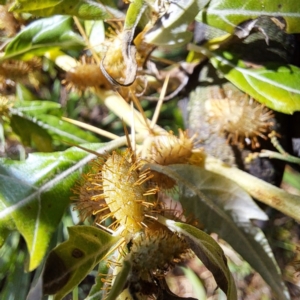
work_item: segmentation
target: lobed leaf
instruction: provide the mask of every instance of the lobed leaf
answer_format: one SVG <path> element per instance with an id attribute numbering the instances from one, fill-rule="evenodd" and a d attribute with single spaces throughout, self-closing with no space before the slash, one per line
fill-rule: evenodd
<path id="1" fill-rule="evenodd" d="M 299 32 L 300 11 L 299 0 L 293 0 L 285 1 L 279 0 L 265 1 L 263 2 L 255 0 L 241 1 L 243 0 L 211 0 L 207 6 L 199 12 L 196 18 L 197 21 L 202 22 L 214 27 L 219 28 L 230 33 L 233 33 L 237 26 L 243 22 L 263 16 L 267 16 L 275 18 L 282 17 L 286 32 L 295 33 Z"/>

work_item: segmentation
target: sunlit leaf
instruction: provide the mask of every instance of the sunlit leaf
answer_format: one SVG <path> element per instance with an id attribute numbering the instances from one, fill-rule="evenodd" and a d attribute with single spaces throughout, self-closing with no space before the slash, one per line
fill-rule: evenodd
<path id="1" fill-rule="evenodd" d="M 89 38 L 90 45 L 95 51 L 99 52 L 103 50 L 103 46 L 102 46 L 105 39 L 105 29 L 104 22 L 102 21 L 90 21 L 88 20 L 84 22 L 85 28 L 87 35 Z"/>
<path id="2" fill-rule="evenodd" d="M 248 94 L 258 101 L 264 104 L 268 107 L 277 111 L 291 114 L 292 113 L 300 110 L 300 70 L 297 66 L 272 63 L 256 68 L 250 68 L 242 61 L 235 58 L 228 52 L 222 52 L 224 53 L 216 54 L 211 60 L 212 64 L 223 73 L 225 77 L 246 93 Z"/>
<path id="3" fill-rule="evenodd" d="M 230 52 L 226 51 L 222 51 L 212 52 L 203 47 L 190 45 L 191 48 L 208 56 L 214 67 L 221 71 L 227 79 L 250 96 L 274 110 L 289 114 L 300 110 L 300 70 L 297 66 L 273 62 L 267 63 L 262 66 L 251 67 Z"/>
<path id="4" fill-rule="evenodd" d="M 104 231 L 92 226 L 79 225 L 79 226 L 68 227 L 69 235 L 69 239 L 65 242 L 62 243 L 51 251 L 47 259 L 44 272 L 43 279 L 44 284 L 43 289 L 45 294 L 55 294 L 54 299 L 58 300 L 61 299 L 84 279 L 90 272 L 116 245 L 120 239 L 120 237 L 114 237 Z"/>
<path id="5" fill-rule="evenodd" d="M 214 157 L 208 156 L 205 161 L 205 169 L 229 179 L 235 182 L 252 196 L 256 199 L 278 210 L 284 214 L 294 219 L 298 222 L 300 222 L 300 196 L 286 192 L 286 191 L 263 180 L 259 178 L 253 176 L 248 173 L 237 168 L 228 166 L 223 164 L 220 160 Z"/>
<path id="6" fill-rule="evenodd" d="M 188 31 L 188 26 L 194 19 L 199 11 L 203 9 L 207 4 L 210 0 L 181 0 L 174 2 L 170 2 L 167 12 L 154 24 L 153 28 L 148 31 L 145 36 L 145 41 L 156 45 L 160 45 L 179 46 L 183 44 L 187 43 L 191 40 L 193 35 L 192 32 Z"/>
<path id="7" fill-rule="evenodd" d="M 231 0 L 211 0 L 206 8 L 202 10 L 196 18 L 196 20 L 221 29 L 231 33 L 234 31 L 236 26 L 245 21 L 257 18 L 261 16 L 279 17 L 283 18 L 286 25 L 286 31 L 289 33 L 294 33 L 299 32 L 300 8 L 298 0 L 294 0 L 284 1 L 280 0 L 264 1 L 250 0 L 246 1 L 238 0 L 233 1 Z"/>
<path id="8" fill-rule="evenodd" d="M 84 42 L 80 35 L 74 32 L 72 28 L 72 18 L 64 16 L 53 16 L 53 17 L 37 20 L 33 22 L 20 31 L 8 44 L 5 49 L 5 54 L 2 58 L 2 60 L 14 57 L 21 57 L 28 60 L 36 55 L 42 55 L 47 51 L 54 48 L 67 49 L 79 49 L 84 47 Z"/>
<path id="9" fill-rule="evenodd" d="M 30 90 L 22 84 L 21 83 L 17 83 L 16 88 L 16 102 L 20 102 L 26 100 L 35 100 L 36 98 Z"/>
<path id="10" fill-rule="evenodd" d="M 122 17 L 122 13 L 118 11 L 113 1 L 104 0 L 100 1 L 86 0 L 50 0 L 34 2 L 31 0 L 16 0 L 10 10 L 17 12 L 29 12 L 35 15 L 45 17 L 55 15 L 69 15 L 76 16 L 80 18 L 89 20 L 100 19 L 102 20 Z"/>
<path id="11" fill-rule="evenodd" d="M 239 218 L 235 211 L 230 208 L 230 202 L 234 203 L 234 199 L 239 197 L 239 193 L 242 197 L 243 193 L 239 187 L 232 181 L 216 174 L 194 166 L 178 165 L 163 167 L 156 165 L 149 165 L 152 169 L 165 174 L 170 177 L 176 180 L 179 187 L 179 199 L 186 215 L 191 215 L 207 228 L 210 232 L 214 232 L 229 243 L 253 268 L 257 270 L 278 296 L 281 299 L 290 299 L 284 292 L 285 288 L 281 279 L 281 275 L 273 256 L 272 252 L 268 243 L 262 232 L 248 221 Z M 229 191 L 225 197 L 226 202 L 221 196 L 227 190 Z M 219 185 L 221 187 L 218 192 Z"/>
<path id="12" fill-rule="evenodd" d="M 60 143 L 68 142 L 74 144 L 93 142 L 99 142 L 99 139 L 89 132 L 83 130 L 78 127 L 63 120 L 59 117 L 61 113 L 58 104 L 48 101 L 23 101 L 15 106 L 12 110 L 12 117 L 11 119 L 12 127 L 17 134 L 21 136 L 22 140 L 25 145 L 30 145 L 31 140 L 39 151 L 47 152 L 52 149 L 51 138 Z M 56 115 L 51 115 L 52 112 Z"/>
<path id="13" fill-rule="evenodd" d="M 211 271 L 219 287 L 224 291 L 227 296 L 228 300 L 233 300 L 237 299 L 237 293 L 234 281 L 229 269 L 227 265 L 227 261 L 223 251 L 216 241 L 206 233 L 188 224 L 177 222 L 170 220 L 166 220 L 165 224 L 169 229 L 173 231 L 178 232 L 185 238 L 190 247 L 207 268 L 207 269 Z"/>
<path id="14" fill-rule="evenodd" d="M 74 125 L 62 120 L 58 117 L 44 114 L 37 116 L 38 123 L 50 133 L 53 138 L 59 141 L 79 144 L 80 143 L 95 142 L 99 142 L 99 139 L 89 132 L 81 129 Z"/>

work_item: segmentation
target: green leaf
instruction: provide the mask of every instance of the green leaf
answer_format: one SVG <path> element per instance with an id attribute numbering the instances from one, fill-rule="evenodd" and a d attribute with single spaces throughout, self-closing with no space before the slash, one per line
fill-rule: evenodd
<path id="1" fill-rule="evenodd" d="M 196 20 L 221 29 L 228 32 L 233 33 L 237 25 L 245 21 L 257 18 L 261 16 L 278 17 L 283 18 L 286 25 L 286 31 L 289 33 L 295 33 L 299 32 L 300 12 L 299 0 L 294 0 L 284 1 L 280 0 L 264 1 L 250 0 L 246 1 L 238 0 L 234 1 L 230 0 L 211 0 L 206 8 L 204 9 L 197 15 Z"/>
<path id="2" fill-rule="evenodd" d="M 69 202 L 71 193 L 70 189 L 78 179 L 80 170 L 95 156 L 77 148 L 71 148 L 63 152 L 58 152 L 47 154 L 38 153 L 30 154 L 25 161 L 17 161 L 1 158 L 0 161 L 0 227 L 7 227 L 8 222 L 15 224 L 16 228 L 23 236 L 26 242 L 30 255 L 29 270 L 33 270 L 39 265 L 45 254 L 52 235 L 55 231 Z M 99 153 L 103 154 L 116 148 L 124 145 L 126 142 L 125 137 L 105 145 L 93 144 L 84 146 L 92 150 L 99 149 Z"/>
<path id="3" fill-rule="evenodd" d="M 289 216 L 299 222 L 300 220 L 300 196 L 293 194 L 291 194 L 263 180 L 253 176 L 246 172 L 236 168 L 226 165 L 225 166 L 223 162 L 216 158 L 211 156 L 207 156 L 205 160 L 205 169 L 234 181 L 235 182 L 252 196 L 256 199 L 264 203 L 269 206 L 274 208 L 286 215 Z"/>
<path id="4" fill-rule="evenodd" d="M 13 232 L 8 238 L 0 250 L 0 280 L 2 280 L 9 271 L 9 269 L 13 267 L 12 260 L 13 262 L 16 258 L 18 251 L 19 251 L 20 235 L 18 232 Z"/>
<path id="5" fill-rule="evenodd" d="M 204 47 L 190 45 L 190 48 L 209 57 L 211 62 L 215 68 L 221 71 L 224 75 L 224 77 L 230 81 L 240 89 L 268 107 L 274 110 L 289 114 L 300 110 L 300 69 L 296 66 L 285 64 L 272 62 L 263 64 L 265 66 L 257 65 L 250 67 L 245 62 L 241 60 L 228 51 L 220 51 L 212 52 Z"/>
<path id="6" fill-rule="evenodd" d="M 165 219 L 164 224 L 171 230 L 180 233 L 185 239 L 193 251 L 197 256 L 203 263 L 212 273 L 219 287 L 224 291 L 227 296 L 228 300 L 233 300 L 237 299 L 237 293 L 234 281 L 232 276 L 227 265 L 227 261 L 223 251 L 216 241 L 211 237 L 209 235 L 193 226 L 187 224 Z"/>
<path id="7" fill-rule="evenodd" d="M 56 103 L 50 102 L 50 101 L 44 104 L 44 101 L 31 101 L 30 103 L 26 102 L 24 106 L 23 105 L 12 110 L 12 126 L 16 133 L 20 135 L 24 144 L 29 145 L 31 139 L 35 144 L 39 151 L 47 152 L 51 150 L 51 149 L 45 147 L 51 145 L 52 138 L 61 143 L 65 142 L 81 144 L 91 142 L 99 142 L 99 139 L 91 133 L 80 128 L 74 125 L 64 121 L 59 117 L 44 113 L 53 111 L 55 114 L 60 114 L 60 110 L 58 112 Z M 47 141 L 51 144 L 42 144 L 41 141 Z"/>
<path id="8" fill-rule="evenodd" d="M 1 299 L 25 299 L 31 283 L 32 274 L 28 273 L 24 273 L 23 265 L 26 259 L 26 253 L 22 250 L 20 234 L 14 231 L 9 237 L 4 245 L 0 250 L 0 279 L 2 283 L 1 289 L 0 293 Z"/>
<path id="9" fill-rule="evenodd" d="M 211 61 L 214 66 L 223 73 L 225 77 L 243 91 L 251 96 L 258 101 L 270 108 L 277 111 L 291 114 L 296 111 L 300 111 L 300 70 L 298 67 L 291 65 L 285 65 L 277 63 L 267 63 L 263 66 L 255 68 L 249 68 L 242 60 L 238 60 L 228 52 L 219 53 L 213 54 Z"/>
<path id="10" fill-rule="evenodd" d="M 55 116 L 47 115 L 44 114 L 37 117 L 39 124 L 48 131 L 52 136 L 52 137 L 61 141 L 65 141 L 71 143 L 80 143 L 95 142 L 99 142 L 99 139 L 89 132 L 81 129 L 78 127 Z"/>
<path id="11" fill-rule="evenodd" d="M 211 232 L 216 232 L 222 238 L 228 242 L 253 268 L 257 270 L 274 291 L 277 295 L 279 299 L 290 299 L 284 292 L 285 288 L 281 279 L 281 275 L 273 256 L 272 252 L 268 243 L 262 232 L 256 227 L 251 224 L 245 217 L 252 218 L 257 214 L 250 213 L 247 217 L 248 212 L 242 215 L 239 210 L 235 211 L 232 207 L 235 207 L 234 202 L 239 202 L 238 197 L 243 197 L 244 192 L 239 186 L 232 181 L 216 174 L 194 166 L 180 165 L 176 165 L 165 167 L 154 165 L 149 165 L 151 169 L 163 173 L 177 181 L 179 188 L 179 199 L 186 214 L 192 216 L 201 223 Z M 249 205 L 245 202 L 246 207 Z"/>
<path id="12" fill-rule="evenodd" d="M 19 113 L 21 112 L 25 114 L 29 114 L 33 116 L 37 116 L 40 114 L 45 114 L 54 112 L 58 115 L 62 115 L 61 109 L 61 105 L 58 103 L 54 103 L 56 102 L 42 100 L 26 101 L 22 100 L 24 101 L 16 101 L 14 104 L 14 109 L 16 109 L 15 113 Z"/>
<path id="13" fill-rule="evenodd" d="M 52 152 L 52 139 L 48 132 L 37 124 L 36 123 L 21 116 L 15 115 L 11 115 L 11 126 L 14 132 L 21 138 L 22 142 L 25 146 L 31 146 L 36 147 L 38 151 L 45 152 Z"/>
<path id="14" fill-rule="evenodd" d="M 55 294 L 54 299 L 56 300 L 61 299 L 84 279 L 92 270 L 116 245 L 121 238 L 122 237 L 114 237 L 104 231 L 91 226 L 81 226 L 68 227 L 69 235 L 69 239 L 52 250 L 47 259 L 43 276 L 43 289 L 45 294 Z"/>
<path id="15" fill-rule="evenodd" d="M 88 20 L 84 22 L 85 28 L 87 35 L 89 38 L 90 45 L 95 51 L 100 52 L 103 50 L 102 43 L 104 42 L 105 38 L 105 29 L 104 22 L 102 21 L 90 21 Z"/>
<path id="16" fill-rule="evenodd" d="M 99 139 L 89 132 L 81 129 L 78 127 L 68 122 L 62 120 L 60 117 L 62 115 L 61 106 L 60 104 L 50 101 L 37 100 L 33 101 L 20 101 L 16 102 L 13 109 L 10 110 L 15 120 L 16 117 L 22 118 L 36 128 L 36 127 L 45 134 L 45 140 L 47 136 L 52 137 L 53 139 L 65 142 L 73 143 L 78 143 L 99 142 Z M 22 127 L 18 129 L 22 131 L 28 132 L 29 136 L 32 132 L 26 127 Z M 42 149 L 38 149 L 41 151 L 46 151 Z"/>
<path id="17" fill-rule="evenodd" d="M 47 51 L 54 48 L 67 49 L 79 49 L 83 47 L 84 43 L 82 37 L 75 33 L 72 29 L 73 20 L 69 17 L 63 16 L 53 16 L 53 17 L 37 20 L 28 25 L 15 36 L 8 44 L 5 50 L 5 54 L 2 58 L 2 60 L 14 57 L 29 59 L 36 55 L 42 55 Z"/>
<path id="18" fill-rule="evenodd" d="M 17 12 L 28 12 L 40 16 L 44 17 L 49 16 L 60 14 L 61 15 L 67 15 L 76 16 L 80 18 L 90 20 L 99 19 L 103 20 L 108 19 L 118 18 L 122 16 L 122 15 L 117 9 L 113 2 L 114 1 L 104 1 L 80 0 L 49 0 L 43 1 L 21 0 L 16 0 L 10 10 Z"/>
<path id="19" fill-rule="evenodd" d="M 36 98 L 30 90 L 22 84 L 21 83 L 17 83 L 16 88 L 16 100 L 17 100 L 14 105 L 15 107 L 16 103 L 26 100 L 35 100 Z"/>
<path id="20" fill-rule="evenodd" d="M 145 41 L 152 44 L 159 45 L 179 46 L 187 43 L 191 40 L 193 35 L 192 32 L 188 31 L 188 26 L 194 19 L 200 10 L 202 10 L 207 4 L 210 0 L 180 0 L 170 2 L 167 12 L 163 15 L 145 35 Z"/>

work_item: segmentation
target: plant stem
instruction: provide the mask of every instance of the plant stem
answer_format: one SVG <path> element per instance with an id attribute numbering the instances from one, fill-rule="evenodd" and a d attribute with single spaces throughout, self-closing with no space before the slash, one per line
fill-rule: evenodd
<path id="1" fill-rule="evenodd" d="M 272 207 L 293 218 L 300 223 L 300 197 L 295 195 L 290 194 L 283 190 L 245 172 L 236 168 L 231 167 L 225 164 L 221 161 L 213 157 L 208 156 L 205 161 L 205 169 L 223 176 L 229 179 L 235 181 L 239 185 L 252 196 L 256 199 Z"/>
<path id="2" fill-rule="evenodd" d="M 97 89 L 94 93 L 103 101 L 107 108 L 115 114 L 129 126 L 132 124 L 132 109 L 130 105 L 117 93 L 112 91 L 106 91 Z M 147 119 L 148 124 L 145 124 L 145 121 L 141 113 L 134 109 L 134 124 L 136 132 L 146 136 L 150 135 L 150 125 L 151 121 Z M 165 133 L 166 131 L 156 124 L 153 129 L 156 133 L 160 132 Z"/>

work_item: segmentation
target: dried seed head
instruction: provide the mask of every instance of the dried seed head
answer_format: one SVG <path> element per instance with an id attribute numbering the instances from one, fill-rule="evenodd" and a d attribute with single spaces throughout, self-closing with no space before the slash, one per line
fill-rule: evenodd
<path id="1" fill-rule="evenodd" d="M 65 74 L 65 79 L 61 82 L 66 85 L 67 89 L 74 89 L 78 91 L 78 92 L 82 92 L 91 87 L 99 87 L 105 89 L 110 89 L 111 85 L 110 84 L 101 71 L 99 67 L 93 59 L 83 56 L 80 60 L 77 67 L 73 68 Z"/>
<path id="2" fill-rule="evenodd" d="M 134 92 L 137 97 L 143 95 L 147 87 L 147 77 L 142 74 L 141 73 L 150 53 L 153 49 L 152 45 L 145 44 L 142 39 L 134 39 L 134 45 L 129 45 L 126 41 L 128 38 L 128 30 L 123 30 L 123 24 L 118 22 L 116 23 L 111 23 L 112 27 L 108 28 L 107 37 L 103 44 L 104 50 L 102 59 L 103 68 L 105 69 L 106 75 L 110 81 L 115 81 L 116 87 L 121 96 L 126 100 L 128 100 L 132 97 L 130 93 Z M 130 86 L 126 85 L 130 84 Z"/>
<path id="3" fill-rule="evenodd" d="M 7 116 L 9 113 L 10 108 L 13 106 L 13 101 L 9 100 L 7 97 L 1 96 L 0 97 L 0 117 L 5 116 Z"/>
<path id="4" fill-rule="evenodd" d="M 159 275 L 163 274 L 184 258 L 189 251 L 189 247 L 183 238 L 180 237 L 175 233 L 162 226 L 159 228 L 149 228 L 135 236 L 132 241 L 132 245 L 130 249 L 131 260 L 133 264 L 133 269 L 139 273 L 150 272 Z"/>
<path id="5" fill-rule="evenodd" d="M 192 150 L 194 145 L 193 138 L 189 138 L 186 132 L 179 130 L 179 137 L 177 137 L 171 132 L 164 135 L 158 135 L 152 138 L 151 142 L 149 146 L 144 153 L 145 158 L 150 162 L 153 162 L 162 165 L 168 165 L 178 163 L 187 163 L 192 154 Z"/>
<path id="6" fill-rule="evenodd" d="M 150 136 L 148 140 L 145 141 L 142 156 L 147 162 L 151 163 L 155 163 L 164 166 L 174 164 L 184 164 L 189 163 L 193 153 L 194 143 L 194 137 L 190 138 L 186 132 L 179 130 L 179 137 L 175 136 L 172 132 L 162 135 Z M 153 181 L 157 182 L 159 186 L 164 189 L 172 188 L 175 184 L 174 180 L 170 178 L 163 174 L 153 171 Z"/>
<path id="7" fill-rule="evenodd" d="M 231 99 L 227 98 L 221 99 L 210 99 L 206 101 L 206 109 L 208 117 L 208 122 L 212 125 L 213 131 L 228 135 L 228 141 L 235 145 L 243 145 L 245 141 L 252 145 L 253 148 L 260 146 L 257 138 L 260 137 L 264 139 L 267 139 L 267 134 L 270 130 L 273 124 L 272 120 L 273 116 L 273 112 L 255 101 L 252 98 L 245 97 L 238 99 Z"/>
<path id="8" fill-rule="evenodd" d="M 17 21 L 14 17 L 13 13 L 9 12 L 9 5 L 0 5 L 0 29 L 1 31 L 4 30 L 5 34 L 7 37 L 11 37 L 15 35 L 17 32 L 19 25 Z"/>
<path id="9" fill-rule="evenodd" d="M 7 60 L 3 61 L 0 65 L 0 76 L 6 79 L 9 79 L 15 81 L 28 81 L 28 75 L 32 73 L 41 68 L 41 60 L 38 58 L 34 58 L 31 60 L 26 61 L 16 60 Z"/>

